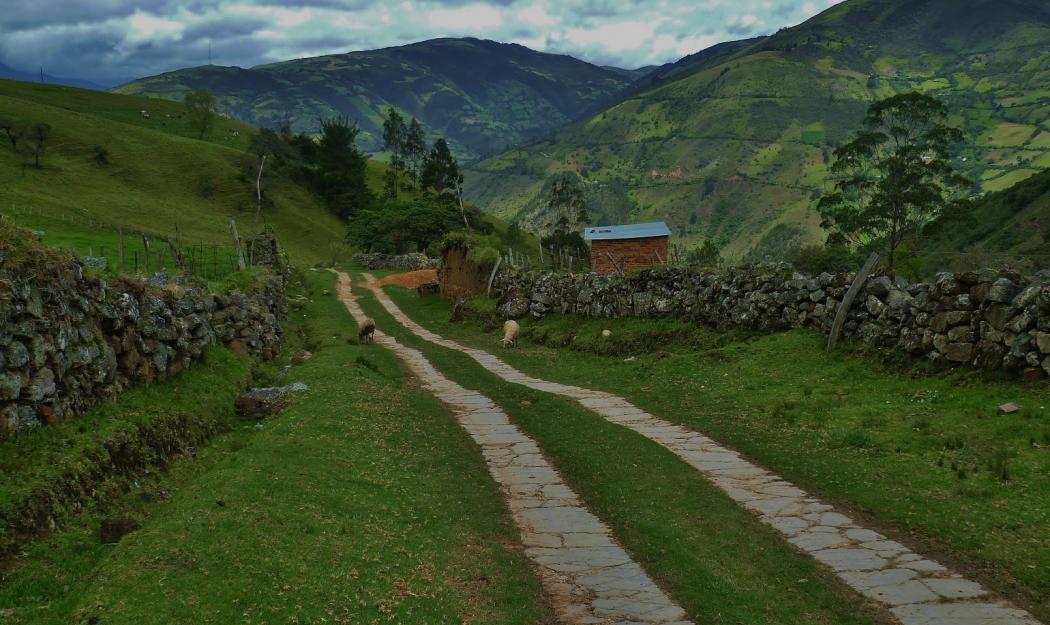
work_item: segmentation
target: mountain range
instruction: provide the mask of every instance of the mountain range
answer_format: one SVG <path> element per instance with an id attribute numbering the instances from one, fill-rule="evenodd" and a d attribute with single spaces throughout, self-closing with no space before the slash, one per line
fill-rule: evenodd
<path id="1" fill-rule="evenodd" d="M 54 76 L 41 70 L 35 73 L 22 71 L 12 68 L 0 62 L 0 79 L 49 84 L 69 86 L 94 90 L 103 90 L 103 86 L 93 82 L 76 78 Z"/>
<path id="2" fill-rule="evenodd" d="M 897 93 L 915 90 L 942 98 L 954 112 L 951 121 L 963 129 L 967 138 L 954 157 L 957 167 L 974 181 L 974 193 L 1003 189 L 1050 165 L 1050 6 L 1043 0 L 848 0 L 797 26 L 763 38 L 720 45 L 649 73 L 623 92 L 616 102 L 550 135 L 479 162 L 467 173 L 468 198 L 498 214 L 533 227 L 544 224 L 545 199 L 552 181 L 565 175 L 580 182 L 596 223 L 666 220 L 683 243 L 713 239 L 730 259 L 776 255 L 822 238 L 814 202 L 824 192 L 833 149 L 857 129 L 870 102 Z"/>
<path id="3" fill-rule="evenodd" d="M 220 110 L 246 122 L 272 127 L 291 117 L 295 130 L 313 132 L 319 118 L 345 114 L 362 126 L 361 147 L 379 152 L 383 117 L 391 106 L 422 121 L 431 136 L 447 136 L 461 161 L 468 163 L 466 198 L 500 217 L 537 231 L 550 223 L 545 202 L 554 180 L 567 177 L 582 188 L 595 224 L 665 220 L 685 246 L 712 239 L 730 260 L 772 257 L 822 239 L 815 202 L 827 189 L 833 151 L 857 129 L 870 102 L 898 93 L 917 90 L 945 100 L 966 137 L 953 156 L 956 166 L 973 181 L 972 195 L 1005 189 L 1050 166 L 1050 6 L 1043 0 L 847 0 L 799 25 L 768 36 L 723 43 L 665 65 L 634 70 L 598 66 L 566 56 L 541 53 L 519 46 L 475 39 L 439 39 L 392 48 L 288 61 L 246 69 L 212 66 L 185 69 L 127 83 L 114 91 L 180 100 L 191 89 L 206 88 L 216 94 Z"/>
<path id="4" fill-rule="evenodd" d="M 431 136 L 446 136 L 462 160 L 493 153 L 548 132 L 611 100 L 645 71 L 601 67 L 567 56 L 537 52 L 523 46 L 476 39 L 451 39 L 445 38 L 389 48 L 294 60 L 248 68 L 207 66 L 183 69 L 131 82 L 114 89 L 115 93 L 153 96 L 179 100 L 190 91 L 206 88 L 216 96 L 217 109 L 233 117 L 261 127 L 276 127 L 289 118 L 295 131 L 316 132 L 319 119 L 343 114 L 356 121 L 362 130 L 358 143 L 367 151 L 382 150 L 382 123 L 390 106 L 419 119 Z"/>

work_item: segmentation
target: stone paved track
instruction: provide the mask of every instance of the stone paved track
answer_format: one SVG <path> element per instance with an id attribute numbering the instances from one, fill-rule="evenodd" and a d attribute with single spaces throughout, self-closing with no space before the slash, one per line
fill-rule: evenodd
<path id="1" fill-rule="evenodd" d="M 737 502 L 783 534 L 789 542 L 832 569 L 845 582 L 860 593 L 887 606 L 903 625 L 1038 625 L 1038 621 L 1028 613 L 991 596 L 984 588 L 874 531 L 865 528 L 780 477 L 745 460 L 739 454 L 690 429 L 653 416 L 614 394 L 542 380 L 526 375 L 486 351 L 466 347 L 427 330 L 407 317 L 380 288 L 371 288 L 380 303 L 397 321 L 424 340 L 467 354 L 492 373 L 506 381 L 577 400 L 582 405 L 607 420 L 630 429 L 666 447 L 697 470 Z M 364 274 L 372 287 L 371 275 Z"/>
<path id="2" fill-rule="evenodd" d="M 536 565 L 560 622 L 569 624 L 648 625 L 691 625 L 684 611 L 669 598 L 614 540 L 608 527 L 588 511 L 545 458 L 536 443 L 522 433 L 502 409 L 485 396 L 462 387 L 446 378 L 418 351 L 400 344 L 393 338 L 377 331 L 375 337 L 377 343 L 393 351 L 423 383 L 424 387 L 451 408 L 460 424 L 481 448 L 490 472 L 503 491 L 513 516 L 521 532 L 526 554 Z M 354 318 L 361 321 L 365 316 L 351 293 L 350 278 L 344 273 L 338 273 L 338 295 Z"/>

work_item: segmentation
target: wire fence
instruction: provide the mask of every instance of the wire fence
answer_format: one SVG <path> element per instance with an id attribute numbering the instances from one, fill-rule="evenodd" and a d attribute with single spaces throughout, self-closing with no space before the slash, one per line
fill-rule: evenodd
<path id="1" fill-rule="evenodd" d="M 60 212 L 12 206 L 2 212 L 24 226 L 34 229 L 45 243 L 68 249 L 85 258 L 96 267 L 103 266 L 112 272 L 150 275 L 160 272 L 186 272 L 208 280 L 220 280 L 239 269 L 238 247 L 228 242 L 219 243 L 198 238 L 190 240 L 175 226 L 173 234 L 163 234 L 120 226 L 69 210 Z"/>

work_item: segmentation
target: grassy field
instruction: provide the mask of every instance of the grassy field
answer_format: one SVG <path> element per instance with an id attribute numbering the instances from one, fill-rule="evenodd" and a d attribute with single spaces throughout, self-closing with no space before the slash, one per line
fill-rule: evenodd
<path id="1" fill-rule="evenodd" d="M 275 373 L 288 354 L 255 374 L 259 382 L 304 381 L 311 391 L 295 397 L 285 413 L 258 425 L 243 422 L 211 445 L 181 459 L 109 507 L 108 513 L 129 513 L 144 525 L 116 546 L 99 546 L 96 533 L 101 511 L 89 511 L 78 524 L 30 547 L 8 566 L 0 590 L 0 615 L 16 623 L 166 624 L 171 623 L 462 623 L 529 624 L 549 621 L 539 585 L 521 551 L 517 533 L 476 447 L 437 401 L 404 380 L 397 358 L 382 349 L 357 346 L 350 317 L 332 294 L 333 275 L 309 271 L 310 298 L 290 333 L 315 356 L 284 378 Z M 144 504 L 142 493 L 166 492 L 162 501 Z"/>
<path id="2" fill-rule="evenodd" d="M 364 288 L 357 289 L 363 309 L 376 320 L 379 328 L 424 353 L 446 376 L 495 400 L 527 435 L 535 439 L 569 484 L 592 510 L 608 524 L 634 558 L 683 606 L 696 623 L 769 624 L 890 622 L 812 560 L 797 553 L 772 529 L 765 526 L 664 448 L 626 429 L 610 424 L 572 401 L 507 383 L 488 373 L 468 356 L 422 341 L 397 324 Z M 447 310 L 434 299 L 420 300 L 404 289 L 391 288 L 407 311 L 434 328 L 438 319 L 447 319 Z M 467 332 L 486 347 L 494 347 L 496 337 Z"/>
<path id="3" fill-rule="evenodd" d="M 800 331 L 730 340 L 712 331 L 707 349 L 698 345 L 695 334 L 686 348 L 647 335 L 649 324 L 635 320 L 590 320 L 553 316 L 542 321 L 522 320 L 523 334 L 544 344 L 523 341 L 522 348 L 499 353 L 511 364 L 534 376 L 614 392 L 662 418 L 693 427 L 818 495 L 851 510 L 865 522 L 983 581 L 1028 607 L 1041 618 L 1050 618 L 1050 553 L 1044 543 L 1050 524 L 1050 390 L 1045 382 L 1029 385 L 988 378 L 974 372 L 932 373 L 917 370 L 914 362 L 899 370 L 879 362 L 879 354 L 845 350 L 826 356 L 820 335 Z M 422 298 L 397 287 L 386 287 L 395 301 L 419 322 L 440 334 L 483 349 L 498 349 L 498 336 L 469 323 L 449 324 L 447 304 L 436 298 Z M 610 329 L 621 345 L 601 356 L 601 329 Z M 1014 416 L 996 417 L 996 406 L 1008 401 L 1017 402 L 1023 410 Z"/>
<path id="4" fill-rule="evenodd" d="M 198 140 L 181 116 L 183 107 L 180 103 L 88 91 L 59 86 L 0 81 L 0 114 L 16 119 L 47 122 L 53 128 L 39 169 L 23 167 L 27 153 L 16 154 L 6 140 L 0 146 L 0 211 L 26 226 L 45 231 L 45 242 L 72 247 L 81 255 L 104 248 L 111 261 L 117 260 L 117 229 L 157 237 L 158 242 L 178 232 L 185 243 L 230 246 L 229 221 L 236 218 L 242 237 L 252 232 L 255 211 L 254 180 L 242 174 L 241 159 L 251 128 L 222 118 L 206 140 Z M 304 263 L 328 261 L 345 253 L 345 225 L 329 213 L 316 197 L 283 176 L 264 177 L 264 188 L 274 205 L 263 210 L 261 223 L 273 229 L 294 260 Z M 378 189 L 383 165 L 372 162 L 369 176 Z M 95 145 L 108 151 L 108 164 L 98 164 L 95 159 Z M 142 117 L 141 110 L 149 110 L 149 118 Z"/>

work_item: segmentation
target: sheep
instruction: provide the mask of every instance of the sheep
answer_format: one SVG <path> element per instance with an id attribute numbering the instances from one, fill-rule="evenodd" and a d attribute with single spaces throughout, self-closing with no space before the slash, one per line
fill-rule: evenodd
<path id="1" fill-rule="evenodd" d="M 370 344 L 374 342 L 375 323 L 373 319 L 370 318 L 366 318 L 359 323 L 358 334 L 358 339 L 360 344 Z"/>
<path id="2" fill-rule="evenodd" d="M 507 320 L 504 325 L 504 337 L 502 341 L 503 347 L 507 348 L 512 347 L 516 347 L 517 341 L 520 331 L 520 326 L 515 320 Z"/>

